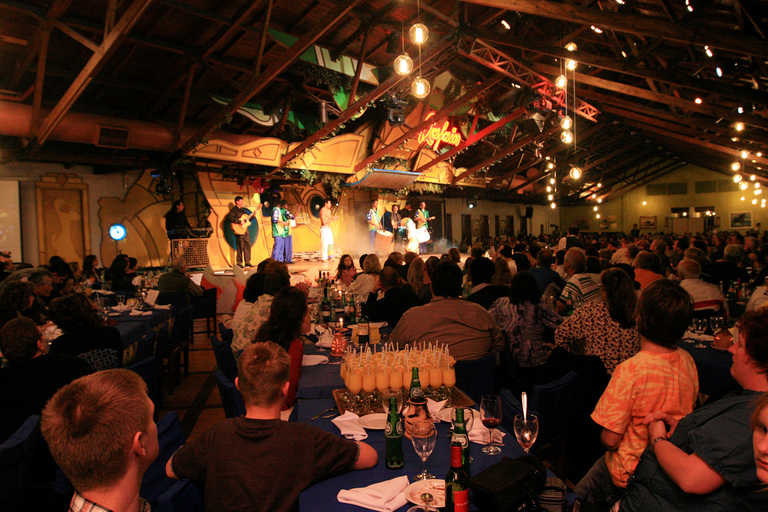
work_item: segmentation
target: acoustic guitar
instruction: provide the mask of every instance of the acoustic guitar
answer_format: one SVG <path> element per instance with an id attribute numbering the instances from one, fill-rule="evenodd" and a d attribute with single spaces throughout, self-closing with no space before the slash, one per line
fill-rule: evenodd
<path id="1" fill-rule="evenodd" d="M 433 216 L 426 218 L 419 216 L 414 219 L 418 228 L 422 227 L 427 221 L 433 220 L 437 217 Z"/>
<path id="2" fill-rule="evenodd" d="M 244 214 L 239 218 L 238 222 L 231 223 L 231 227 L 233 231 L 236 235 L 243 235 L 247 232 L 248 228 L 251 224 L 250 219 L 256 214 L 256 210 L 254 207 L 254 211 L 250 214 Z"/>

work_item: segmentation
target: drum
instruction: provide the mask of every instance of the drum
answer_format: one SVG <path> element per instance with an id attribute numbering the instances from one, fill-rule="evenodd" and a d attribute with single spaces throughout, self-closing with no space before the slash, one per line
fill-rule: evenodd
<path id="1" fill-rule="evenodd" d="M 385 254 L 390 252 L 390 248 L 393 240 L 393 234 L 390 232 L 382 230 L 377 230 L 375 240 L 375 251 L 381 254 Z"/>

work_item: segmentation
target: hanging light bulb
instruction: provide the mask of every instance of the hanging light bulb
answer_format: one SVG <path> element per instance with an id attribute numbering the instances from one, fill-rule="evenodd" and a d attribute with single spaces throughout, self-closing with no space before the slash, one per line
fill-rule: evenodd
<path id="1" fill-rule="evenodd" d="M 411 27 L 409 31 L 409 35 L 411 39 L 414 43 L 419 45 L 424 43 L 428 40 L 429 32 L 427 28 L 424 24 L 420 23 L 416 23 Z"/>
<path id="2" fill-rule="evenodd" d="M 750 181 L 755 181 L 756 179 L 756 174 L 755 176 L 754 174 L 750 176 Z"/>
<path id="3" fill-rule="evenodd" d="M 569 173 L 569 175 L 572 179 L 577 180 L 581 177 L 582 173 L 581 169 L 578 167 L 572 167 Z"/>
<path id="4" fill-rule="evenodd" d="M 556 203 L 554 202 L 553 201 L 550 205 L 551 208 L 554 209 L 556 208 Z"/>
<path id="5" fill-rule="evenodd" d="M 562 142 L 568 144 L 572 143 L 573 139 L 573 135 L 572 132 L 568 130 L 564 130 L 561 134 L 561 138 L 560 136 Z"/>
<path id="6" fill-rule="evenodd" d="M 738 171 L 741 167 L 741 166 L 740 162 L 736 161 L 731 164 L 731 169 L 734 171 Z"/>
<path id="7" fill-rule="evenodd" d="M 550 169 L 553 169 L 555 166 L 555 164 L 551 162 L 549 162 L 547 166 L 549 170 Z M 547 158 L 549 158 L 548 156 Z"/>
<path id="8" fill-rule="evenodd" d="M 596 219 L 600 219 L 601 217 L 602 216 L 598 213 L 597 215 L 596 213 Z"/>
<path id="9" fill-rule="evenodd" d="M 752 202 L 753 205 L 757 204 L 757 199 L 753 199 Z"/>
<path id="10" fill-rule="evenodd" d="M 756 190 L 757 189 L 760 189 L 761 186 L 759 182 L 755 182 L 754 186 Z"/>
<path id="11" fill-rule="evenodd" d="M 599 208 L 597 207 L 599 206 L 595 206 L 592 208 L 594 209 L 592 210 L 597 212 Z"/>
<path id="12" fill-rule="evenodd" d="M 413 67 L 413 61 L 407 53 L 403 53 L 397 57 L 394 61 L 394 68 L 397 74 L 402 75 L 407 75 L 412 71 Z"/>
<path id="13" fill-rule="evenodd" d="M 762 193 L 762 189 L 756 189 L 755 191 L 754 189 L 754 194 L 757 195 L 763 194 Z"/>
<path id="14" fill-rule="evenodd" d="M 598 188 L 602 188 L 602 183 L 598 183 L 597 186 Z"/>
<path id="15" fill-rule="evenodd" d="M 577 68 L 578 64 L 578 62 L 572 59 L 568 59 L 566 62 L 566 67 L 569 71 L 573 71 Z"/>
<path id="16" fill-rule="evenodd" d="M 737 122 L 734 126 L 734 128 L 738 131 L 743 131 L 745 126 L 743 122 Z"/>
<path id="17" fill-rule="evenodd" d="M 748 151 L 744 150 L 742 150 L 741 154 L 741 158 L 746 159 L 749 155 Z"/>
<path id="18" fill-rule="evenodd" d="M 740 183 L 742 180 L 742 176 L 739 174 L 735 174 L 733 178 L 734 183 Z"/>
<path id="19" fill-rule="evenodd" d="M 554 185 L 555 184 L 555 180 L 554 178 L 550 178 L 550 184 Z"/>
<path id="20" fill-rule="evenodd" d="M 573 120 L 567 115 L 560 119 L 560 126 L 565 130 L 570 130 L 573 125 Z"/>
<path id="21" fill-rule="evenodd" d="M 546 192 L 550 193 L 552 190 L 552 188 L 549 184 L 546 188 Z"/>
<path id="22" fill-rule="evenodd" d="M 642 204 L 645 206 L 646 204 L 647 206 L 647 202 L 645 199 Z"/>
<path id="23" fill-rule="evenodd" d="M 739 184 L 739 188 L 742 190 L 746 190 L 748 187 L 748 183 L 744 182 L 742 182 Z"/>
<path id="24" fill-rule="evenodd" d="M 567 86 L 567 78 L 563 75 L 561 75 L 556 78 L 555 83 L 556 87 L 563 89 Z"/>
<path id="25" fill-rule="evenodd" d="M 572 42 L 570 42 L 566 44 L 565 47 L 568 51 L 575 51 L 577 50 L 577 46 L 576 43 Z"/>
<path id="26" fill-rule="evenodd" d="M 414 96 L 418 98 L 424 98 L 429 94 L 430 90 L 430 85 L 429 81 L 423 78 L 419 77 L 412 83 L 411 89 Z"/>
<path id="27" fill-rule="evenodd" d="M 554 198 L 553 194 L 549 194 L 548 196 L 548 200 L 552 201 Z"/>
<path id="28" fill-rule="evenodd" d="M 601 204 L 603 200 L 602 198 L 598 198 L 597 201 L 600 205 Z"/>
<path id="29" fill-rule="evenodd" d="M 741 201 L 745 201 L 745 197 L 743 195 L 740 199 Z"/>

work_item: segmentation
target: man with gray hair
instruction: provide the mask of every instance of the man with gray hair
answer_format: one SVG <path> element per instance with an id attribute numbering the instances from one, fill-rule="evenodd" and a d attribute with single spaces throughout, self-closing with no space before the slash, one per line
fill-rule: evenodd
<path id="1" fill-rule="evenodd" d="M 30 308 L 24 311 L 23 315 L 31 319 L 38 325 L 42 325 L 47 321 L 48 315 L 48 311 L 47 300 L 53 290 L 53 276 L 48 270 L 42 269 L 38 269 L 28 276 L 27 280 L 32 286 L 35 297 Z"/>
<path id="2" fill-rule="evenodd" d="M 642 251 L 635 257 L 635 279 L 640 285 L 640 289 L 642 290 L 652 282 L 663 278 L 664 276 L 653 271 L 654 261 L 654 255 L 650 252 L 646 251 Z"/>
<path id="3" fill-rule="evenodd" d="M 205 289 L 193 282 L 191 278 L 186 275 L 187 266 L 186 261 L 183 256 L 178 256 L 172 260 L 171 271 L 162 274 L 158 280 L 157 285 L 159 293 L 169 293 L 186 294 L 187 299 L 186 303 L 189 304 L 191 297 L 203 296 Z"/>
<path id="4" fill-rule="evenodd" d="M 724 296 L 717 286 L 705 282 L 700 279 L 701 271 L 701 267 L 698 262 L 690 259 L 684 259 L 678 264 L 677 271 L 677 275 L 680 280 L 680 285 L 684 289 L 692 296 L 694 304 L 694 310 L 698 311 L 703 310 L 716 312 L 726 318 L 728 317 L 728 307 Z"/>
<path id="5" fill-rule="evenodd" d="M 713 264 L 712 271 L 712 278 L 715 284 L 720 284 L 722 290 L 728 290 L 732 284 L 737 287 L 739 280 L 742 284 L 748 282 L 749 276 L 745 269 L 740 265 L 744 257 L 744 250 L 742 246 L 738 244 L 728 244 L 724 250 L 723 259 L 717 261 Z"/>
<path id="6" fill-rule="evenodd" d="M 565 311 L 576 304 L 583 303 L 598 299 L 600 295 L 599 285 L 590 275 L 585 273 L 586 269 L 586 256 L 583 250 L 577 247 L 573 247 L 566 252 L 563 267 L 565 272 L 568 277 L 567 282 L 563 291 L 558 300 L 557 308 L 559 313 Z"/>

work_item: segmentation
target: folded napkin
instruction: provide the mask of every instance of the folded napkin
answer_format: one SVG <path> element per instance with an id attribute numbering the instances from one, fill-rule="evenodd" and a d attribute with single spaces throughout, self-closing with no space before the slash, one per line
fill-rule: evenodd
<path id="1" fill-rule="evenodd" d="M 447 401 L 448 400 L 442 400 L 444 401 L 437 402 L 427 397 L 427 406 L 431 417 L 434 419 L 438 418 L 438 412 L 443 409 Z"/>
<path id="2" fill-rule="evenodd" d="M 352 504 L 358 506 L 382 512 L 391 512 L 400 508 L 406 505 L 408 501 L 404 493 L 405 488 L 410 484 L 407 476 L 404 475 L 399 477 L 381 482 L 365 487 L 347 490 L 343 489 L 337 494 L 337 500 L 342 503 Z"/>
<path id="3" fill-rule="evenodd" d="M 49 342 L 57 338 L 63 334 L 61 330 L 56 324 L 51 324 L 43 328 L 43 334 L 45 339 Z"/>
<path id="4" fill-rule="evenodd" d="M 471 430 L 468 435 L 470 441 L 478 444 L 485 445 L 489 444 L 490 430 L 483 425 L 481 421 L 475 421 Z M 503 444 L 503 439 L 506 434 L 497 428 L 493 432 L 493 442 L 496 444 Z"/>
<path id="5" fill-rule="evenodd" d="M 132 310 L 129 314 L 129 316 L 150 316 L 153 312 L 149 311 Z"/>
<path id="6" fill-rule="evenodd" d="M 158 309 L 167 310 L 171 308 L 171 304 L 163 305 L 154 304 L 153 307 L 154 309 Z"/>
<path id="7" fill-rule="evenodd" d="M 119 312 L 127 311 L 131 310 L 131 307 L 127 305 L 119 305 L 112 307 L 113 310 Z"/>
<path id="8" fill-rule="evenodd" d="M 328 364 L 328 357 L 320 355 L 303 355 L 302 360 L 302 366 L 311 366 L 323 364 Z"/>
<path id="9" fill-rule="evenodd" d="M 366 439 L 368 435 L 365 430 L 358 422 L 359 416 L 349 411 L 344 414 L 333 419 L 332 422 L 339 428 L 341 435 L 348 439 L 358 441 Z"/>
<path id="10" fill-rule="evenodd" d="M 319 338 L 317 345 L 322 348 L 331 348 L 334 339 L 334 335 L 329 331 L 325 331 Z"/>

